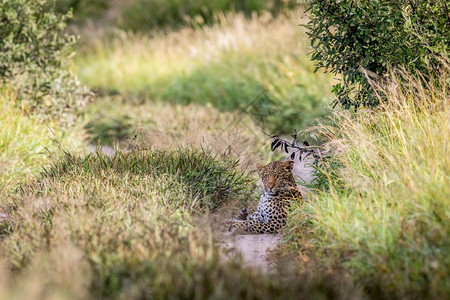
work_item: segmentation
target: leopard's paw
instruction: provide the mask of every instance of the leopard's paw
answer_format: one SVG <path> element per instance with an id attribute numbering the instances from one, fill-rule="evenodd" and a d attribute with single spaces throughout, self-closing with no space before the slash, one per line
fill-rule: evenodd
<path id="1" fill-rule="evenodd" d="M 237 219 L 242 220 L 247 220 L 248 215 L 248 211 L 247 208 L 244 208 L 240 211 L 239 215 Z"/>
<path id="2" fill-rule="evenodd" d="M 224 220 L 223 224 L 227 229 L 228 227 L 228 231 L 231 231 L 232 230 L 232 226 L 234 223 L 235 222 L 234 219 L 229 219 L 225 221 Z"/>

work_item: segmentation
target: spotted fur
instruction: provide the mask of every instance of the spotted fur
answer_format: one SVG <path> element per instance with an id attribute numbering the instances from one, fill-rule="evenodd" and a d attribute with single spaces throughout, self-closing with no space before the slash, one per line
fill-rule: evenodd
<path id="1" fill-rule="evenodd" d="M 239 219 L 234 218 L 226 222 L 230 229 L 236 228 L 240 228 L 253 233 L 272 233 L 277 231 L 286 224 L 287 214 L 287 210 L 292 202 L 302 198 L 301 192 L 296 185 L 292 171 L 294 162 L 290 161 L 281 162 L 276 161 L 264 166 L 258 166 L 258 172 L 262 180 L 264 187 L 264 192 L 260 199 L 257 211 L 252 214 L 245 219 L 243 216 L 242 210 Z"/>

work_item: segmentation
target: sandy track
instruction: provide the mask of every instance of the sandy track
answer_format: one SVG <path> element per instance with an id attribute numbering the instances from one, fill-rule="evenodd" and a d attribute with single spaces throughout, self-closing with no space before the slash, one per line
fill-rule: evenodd
<path id="1" fill-rule="evenodd" d="M 244 235 L 240 234 L 236 235 L 231 233 L 224 234 L 223 239 L 220 244 L 224 258 L 228 259 L 240 254 L 242 261 L 245 267 L 258 269 L 263 272 L 269 272 L 274 266 L 273 262 L 269 259 L 270 254 L 279 244 L 281 240 L 281 236 L 278 234 L 272 234 Z"/>

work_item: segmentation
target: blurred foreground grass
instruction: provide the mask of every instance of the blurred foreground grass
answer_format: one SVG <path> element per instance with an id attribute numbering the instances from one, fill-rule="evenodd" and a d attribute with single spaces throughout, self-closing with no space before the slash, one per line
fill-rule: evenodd
<path id="1" fill-rule="evenodd" d="M 151 37 L 119 31 L 112 36 L 97 31 L 92 33 L 85 32 L 85 46 L 72 65 L 73 70 L 85 84 L 104 93 L 111 95 L 119 93 L 124 96 L 138 96 L 144 101 L 166 101 L 184 104 L 194 103 L 203 104 L 209 103 L 222 110 L 239 110 L 250 114 L 258 124 L 278 133 L 290 132 L 294 129 L 302 128 L 316 118 L 328 114 L 332 76 L 314 72 L 314 65 L 309 61 L 306 35 L 299 25 L 301 12 L 296 11 L 287 15 L 281 15 L 275 18 L 268 13 L 248 19 L 241 14 L 218 14 L 216 24 L 196 28 L 185 28 L 165 34 L 156 33 Z"/>

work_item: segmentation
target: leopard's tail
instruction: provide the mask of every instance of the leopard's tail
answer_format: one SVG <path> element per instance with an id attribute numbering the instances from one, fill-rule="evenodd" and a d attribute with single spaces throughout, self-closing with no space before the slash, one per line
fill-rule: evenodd
<path id="1" fill-rule="evenodd" d="M 273 233 L 278 231 L 282 226 L 280 223 L 275 221 L 263 222 L 259 220 L 242 220 L 234 219 L 234 218 L 226 222 L 226 224 L 229 228 L 229 232 L 230 231 L 234 229 L 242 229 L 249 232 L 258 234 L 259 233 Z"/>

